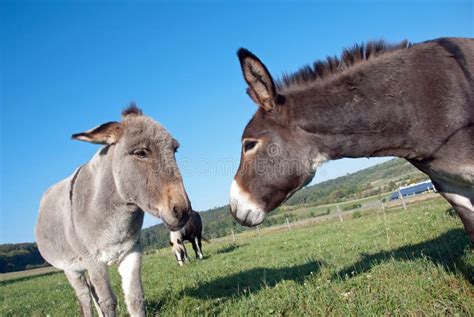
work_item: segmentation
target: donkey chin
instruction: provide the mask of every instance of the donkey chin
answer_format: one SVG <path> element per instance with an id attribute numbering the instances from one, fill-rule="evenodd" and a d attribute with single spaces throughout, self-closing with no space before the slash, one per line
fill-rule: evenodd
<path id="1" fill-rule="evenodd" d="M 242 190 L 236 182 L 235 179 L 231 185 L 230 198 L 230 211 L 235 220 L 240 224 L 244 226 L 250 226 L 248 227 L 256 226 L 262 223 L 265 218 L 265 212 L 262 207 L 259 206 L 250 199 L 250 195 Z"/>

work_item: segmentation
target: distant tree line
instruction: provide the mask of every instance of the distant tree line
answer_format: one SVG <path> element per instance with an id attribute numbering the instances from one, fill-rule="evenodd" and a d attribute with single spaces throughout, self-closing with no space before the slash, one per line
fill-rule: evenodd
<path id="1" fill-rule="evenodd" d="M 25 270 L 27 269 L 31 269 L 48 265 L 42 257 L 39 252 L 35 243 L 21 243 L 19 244 L 6 244 L 0 245 L 0 273 Z"/>

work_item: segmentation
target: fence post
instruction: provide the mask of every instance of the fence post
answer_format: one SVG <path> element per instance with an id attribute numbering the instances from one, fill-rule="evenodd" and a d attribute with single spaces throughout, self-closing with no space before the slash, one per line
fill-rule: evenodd
<path id="1" fill-rule="evenodd" d="M 288 217 L 286 217 L 286 221 L 288 229 L 289 230 L 291 230 L 291 225 L 290 225 Z"/>
<path id="2" fill-rule="evenodd" d="M 384 225 L 386 236 L 387 242 L 387 244 L 390 248 L 390 238 L 389 236 L 387 223 L 386 218 L 385 207 L 383 202 L 382 201 L 382 205 L 383 219 Z"/>
<path id="3" fill-rule="evenodd" d="M 343 222 L 343 219 L 342 214 L 338 203 L 337 205 L 337 209 L 339 217 L 340 222 Z"/>
<path id="4" fill-rule="evenodd" d="M 404 210 L 407 211 L 407 209 L 405 201 L 402 194 L 401 195 L 401 191 L 399 187 L 398 189 L 399 197 L 401 200 Z"/>
<path id="5" fill-rule="evenodd" d="M 231 231 L 233 242 L 235 242 L 235 237 L 233 229 L 231 229 Z"/>

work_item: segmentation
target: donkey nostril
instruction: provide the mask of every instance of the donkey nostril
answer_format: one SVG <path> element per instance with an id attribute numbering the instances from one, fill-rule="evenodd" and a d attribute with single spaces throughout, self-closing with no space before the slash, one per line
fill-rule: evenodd
<path id="1" fill-rule="evenodd" d="M 177 217 L 184 217 L 189 215 L 190 213 L 190 208 L 186 206 L 181 206 L 177 205 L 179 206 L 175 206 L 172 208 L 173 214 Z"/>

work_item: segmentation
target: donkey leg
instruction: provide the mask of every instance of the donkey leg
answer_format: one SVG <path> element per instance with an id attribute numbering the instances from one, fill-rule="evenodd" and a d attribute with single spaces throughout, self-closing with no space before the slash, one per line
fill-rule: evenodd
<path id="1" fill-rule="evenodd" d="M 116 310 L 117 300 L 115 294 L 113 293 L 108 274 L 107 267 L 105 264 L 98 264 L 98 266 L 93 268 L 88 269 L 91 286 L 92 294 L 97 297 L 98 301 L 97 301 L 102 314 L 105 316 L 116 316 Z"/>
<path id="2" fill-rule="evenodd" d="M 458 213 L 464 226 L 465 230 L 469 237 L 472 244 L 474 244 L 474 199 L 471 199 L 470 197 L 459 194 L 449 192 L 440 192 L 450 203 L 454 207 Z"/>
<path id="3" fill-rule="evenodd" d="M 122 286 L 128 311 L 132 317 L 139 316 L 145 316 L 145 309 L 144 294 L 141 279 L 141 260 L 142 256 L 141 251 L 135 250 L 126 255 L 121 262 L 118 269 L 122 279 Z"/>
<path id="4" fill-rule="evenodd" d="M 198 245 L 200 253 L 200 259 L 203 259 L 202 246 L 202 239 L 200 234 L 198 237 Z"/>
<path id="5" fill-rule="evenodd" d="M 185 248 L 185 244 L 183 240 L 182 246 L 184 250 L 184 261 L 187 262 L 189 261 L 186 246 Z"/>
<path id="6" fill-rule="evenodd" d="M 79 301 L 80 305 L 81 312 L 81 316 L 88 317 L 92 317 L 93 315 L 91 303 L 91 297 L 90 290 L 83 272 L 68 271 L 64 271 L 65 274 L 69 282 L 73 288 Z"/>
<path id="7" fill-rule="evenodd" d="M 202 248 L 201 242 L 201 238 L 200 236 L 196 236 L 194 240 L 195 240 L 195 243 L 197 247 L 197 252 L 196 250 L 197 256 L 198 258 L 202 260 L 203 259 Z"/>
<path id="8" fill-rule="evenodd" d="M 466 232 L 472 244 L 474 244 L 474 186 L 472 183 L 472 179 L 474 179 L 474 175 L 466 172 L 468 174 L 459 174 L 456 167 L 457 165 L 453 157 L 453 160 L 448 162 L 444 160 L 433 161 L 426 163 L 413 160 L 408 161 L 430 177 L 437 190 L 453 207 L 457 212 L 460 217 Z M 468 171 L 473 169 L 465 166 L 460 170 Z M 448 155 L 452 152 L 449 151 L 444 154 Z M 435 170 L 444 172 L 434 172 Z"/>
<path id="9" fill-rule="evenodd" d="M 195 238 L 191 240 L 192 247 L 196 255 L 196 258 L 199 258 L 198 248 L 197 245 L 196 240 Z"/>
<path id="10" fill-rule="evenodd" d="M 444 181 L 444 182 L 433 180 L 436 187 L 438 191 L 454 208 L 458 213 L 469 237 L 472 244 L 474 244 L 474 188 L 471 186 Z"/>

